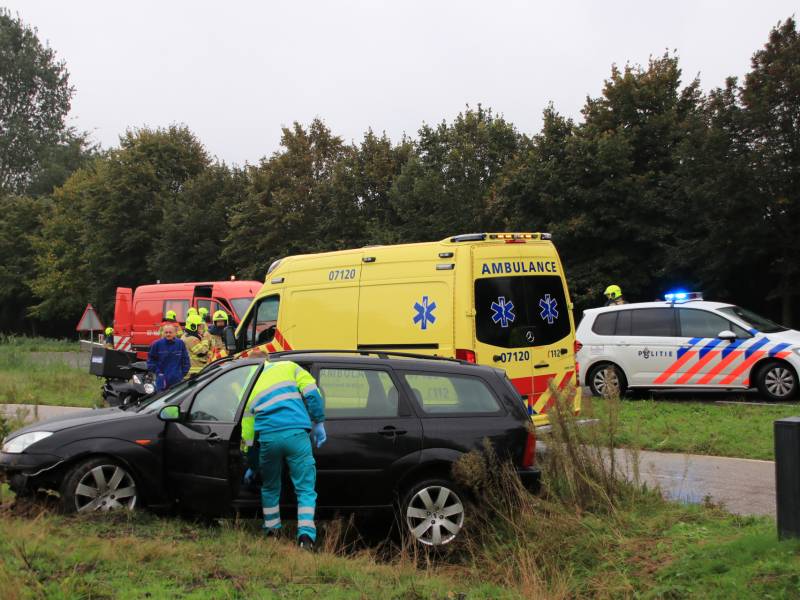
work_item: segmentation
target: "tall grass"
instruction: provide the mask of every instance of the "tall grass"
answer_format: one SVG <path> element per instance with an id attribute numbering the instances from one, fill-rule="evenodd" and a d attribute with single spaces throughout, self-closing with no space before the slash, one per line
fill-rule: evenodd
<path id="1" fill-rule="evenodd" d="M 58 352 L 79 351 L 79 343 L 75 340 L 25 336 L 21 336 L 13 334 L 6 334 L 0 333 L 0 349 L 9 349 L 24 352 Z"/>

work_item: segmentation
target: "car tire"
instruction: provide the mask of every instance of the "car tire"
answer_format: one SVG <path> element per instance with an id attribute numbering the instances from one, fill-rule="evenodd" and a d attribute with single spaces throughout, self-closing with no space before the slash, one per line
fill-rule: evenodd
<path id="1" fill-rule="evenodd" d="M 606 370 L 610 367 L 615 375 L 618 386 L 619 396 L 621 397 L 626 393 L 627 387 L 627 381 L 624 374 L 620 368 L 612 363 L 599 363 L 591 368 L 588 374 L 587 383 L 593 396 L 598 397 L 604 397 L 608 383 L 606 380 Z"/>
<path id="2" fill-rule="evenodd" d="M 64 513 L 121 510 L 132 510 L 136 507 L 139 495 L 135 479 L 128 469 L 110 458 L 97 457 L 84 460 L 71 467 L 64 476 L 60 490 L 61 508 Z"/>
<path id="3" fill-rule="evenodd" d="M 782 361 L 774 360 L 766 363 L 759 369 L 756 378 L 756 385 L 761 396 L 766 400 L 778 402 L 791 400 L 797 395 L 798 387 L 798 379 L 797 374 L 791 366 L 787 363 Z"/>
<path id="4" fill-rule="evenodd" d="M 423 480 L 412 486 L 406 492 L 400 505 L 401 511 L 400 517 L 401 529 L 408 535 L 414 543 L 431 548 L 440 548 L 455 541 L 463 530 L 466 511 L 466 494 L 462 491 L 450 480 L 437 478 Z"/>

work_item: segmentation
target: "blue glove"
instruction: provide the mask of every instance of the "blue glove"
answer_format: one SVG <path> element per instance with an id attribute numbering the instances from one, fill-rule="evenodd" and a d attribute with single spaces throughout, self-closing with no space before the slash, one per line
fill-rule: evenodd
<path id="1" fill-rule="evenodd" d="M 254 481 L 255 475 L 254 471 L 250 468 L 248 468 L 245 473 L 243 477 L 243 482 L 247 485 L 253 485 Z"/>
<path id="2" fill-rule="evenodd" d="M 317 448 L 319 448 L 326 442 L 327 438 L 326 432 L 324 426 L 325 425 L 321 422 L 313 425 L 311 435 L 314 442 Z"/>

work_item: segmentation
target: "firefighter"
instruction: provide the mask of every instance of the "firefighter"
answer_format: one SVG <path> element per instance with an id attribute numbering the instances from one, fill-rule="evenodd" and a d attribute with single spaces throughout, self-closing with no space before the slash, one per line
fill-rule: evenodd
<path id="1" fill-rule="evenodd" d="M 205 307 L 201 307 L 197 310 L 199 315 L 208 326 L 209 323 L 209 316 L 208 318 L 209 309 Z"/>
<path id="2" fill-rule="evenodd" d="M 324 400 L 314 378 L 303 368 L 291 361 L 270 362 L 268 358 L 247 402 L 242 423 L 242 443 L 247 448 L 252 449 L 257 435 L 259 443 L 258 459 L 262 478 L 261 496 L 264 521 L 263 528 L 268 535 L 276 535 L 281 527 L 279 507 L 283 461 L 287 462 L 291 479 L 297 496 L 298 515 L 297 542 L 302 547 L 311 550 L 316 539 L 314 516 L 317 495 L 315 490 L 316 470 L 311 443 L 318 448 L 326 442 Z"/>
<path id="3" fill-rule="evenodd" d="M 607 287 L 604 293 L 607 300 L 604 306 L 618 305 L 627 304 L 622 295 L 622 291 L 619 285 L 613 284 Z"/>
<path id="4" fill-rule="evenodd" d="M 104 340 L 105 348 L 114 350 L 114 341 L 113 337 L 114 331 L 112 327 L 107 327 L 104 332 Z"/>
<path id="5" fill-rule="evenodd" d="M 229 318 L 227 314 L 224 310 L 217 310 L 213 315 L 213 322 L 209 330 L 211 338 L 211 348 L 209 358 L 209 362 L 213 362 L 222 358 L 228 356 L 227 349 L 224 340 L 224 329 L 228 326 Z"/>
<path id="6" fill-rule="evenodd" d="M 208 354 L 210 346 L 210 342 L 208 338 L 204 338 L 205 330 L 205 324 L 197 314 L 187 316 L 186 329 L 183 339 L 186 345 L 189 354 L 191 365 L 186 377 L 197 373 L 205 367 L 208 361 Z"/>
<path id="7" fill-rule="evenodd" d="M 148 355 L 147 368 L 156 375 L 157 388 L 163 390 L 182 380 L 190 369 L 190 359 L 184 342 L 176 338 L 175 325 L 169 323 L 164 326 L 164 337 L 158 339 L 150 345 Z"/>

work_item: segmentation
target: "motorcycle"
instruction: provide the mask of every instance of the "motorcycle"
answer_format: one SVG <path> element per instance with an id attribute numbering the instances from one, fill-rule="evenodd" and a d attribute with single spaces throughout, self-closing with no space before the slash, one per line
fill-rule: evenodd
<path id="1" fill-rule="evenodd" d="M 121 376 L 126 370 L 130 377 L 106 377 L 102 390 L 102 396 L 107 405 L 111 407 L 126 407 L 139 404 L 143 400 L 156 392 L 157 388 L 155 377 L 153 373 L 149 372 L 145 361 L 138 361 L 126 366 L 117 367 Z"/>

